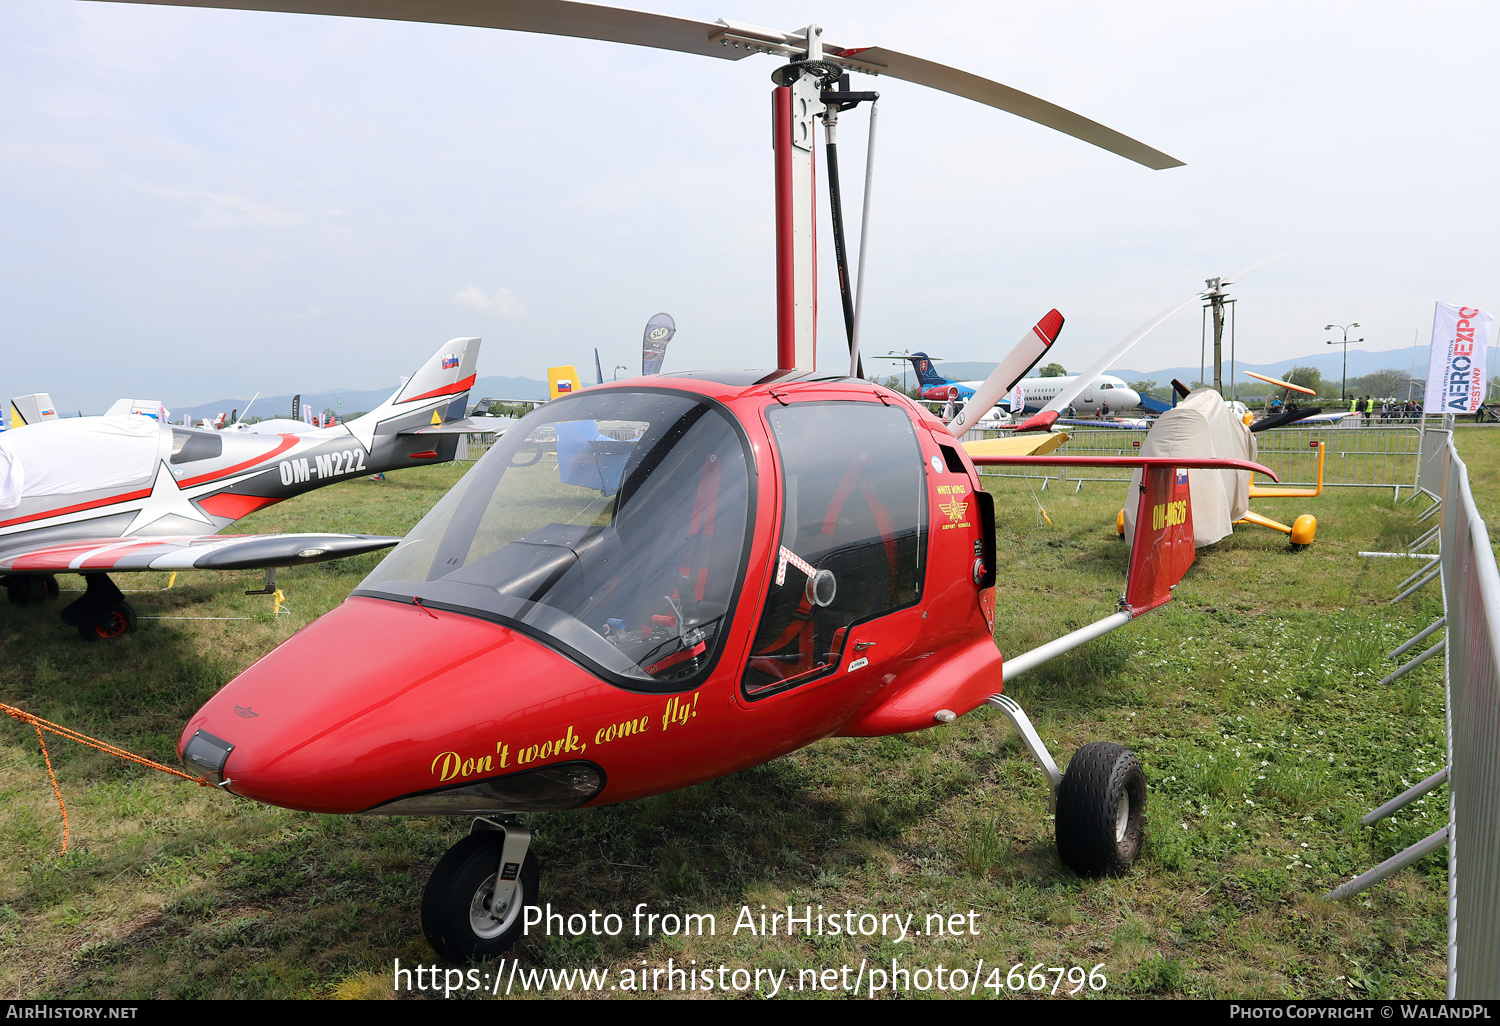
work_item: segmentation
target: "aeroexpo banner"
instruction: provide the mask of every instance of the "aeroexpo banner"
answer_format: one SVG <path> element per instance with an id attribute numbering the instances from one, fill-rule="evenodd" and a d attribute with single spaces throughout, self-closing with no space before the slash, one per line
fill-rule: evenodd
<path id="1" fill-rule="evenodd" d="M 1424 404 L 1425 413 L 1463 414 L 1475 412 L 1484 398 L 1486 386 L 1486 355 L 1493 317 L 1482 309 L 1436 302 Z"/>

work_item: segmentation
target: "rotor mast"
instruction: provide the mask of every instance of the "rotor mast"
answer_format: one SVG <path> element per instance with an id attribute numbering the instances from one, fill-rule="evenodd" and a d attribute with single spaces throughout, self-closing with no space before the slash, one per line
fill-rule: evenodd
<path id="1" fill-rule="evenodd" d="M 1211 308 L 1213 323 L 1213 388 L 1222 396 L 1224 392 L 1222 377 L 1222 346 L 1226 305 L 1236 301 L 1228 296 L 1224 286 L 1234 283 L 1222 278 L 1210 278 L 1205 280 L 1207 287 L 1203 294 L 1205 308 Z"/>
<path id="2" fill-rule="evenodd" d="M 804 32 L 805 49 L 801 59 L 776 70 L 772 77 L 776 85 L 772 95 L 775 176 L 777 316 L 777 364 L 779 369 L 816 370 L 816 292 L 815 125 L 826 108 L 820 97 L 825 78 L 838 76 L 842 69 L 823 60 L 821 25 L 809 25 Z"/>

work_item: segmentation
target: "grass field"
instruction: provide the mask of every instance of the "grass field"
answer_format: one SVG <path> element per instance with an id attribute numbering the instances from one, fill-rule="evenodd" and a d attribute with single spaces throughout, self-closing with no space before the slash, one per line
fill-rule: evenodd
<path id="1" fill-rule="evenodd" d="M 1419 533 L 1416 503 L 1394 506 L 1387 491 L 1336 488 L 1314 500 L 1271 500 L 1255 508 L 1278 519 L 1315 512 L 1320 534 L 1310 551 L 1289 554 L 1282 536 L 1246 528 L 1201 554 L 1170 605 L 1012 683 L 1060 763 L 1085 741 L 1118 740 L 1141 756 L 1150 786 L 1146 853 L 1127 878 L 1085 881 L 1061 866 L 1054 852 L 1044 782 L 1003 717 L 984 709 L 947 726 L 897 738 L 829 740 L 754 770 L 672 794 L 617 806 L 527 817 L 542 866 L 542 899 L 562 911 L 713 913 L 716 936 L 527 938 L 515 949 L 521 969 L 712 967 L 824 970 L 859 964 L 976 971 L 977 996 L 1023 996 L 1005 986 L 1012 965 L 1102 969 L 1105 996 L 1246 997 L 1442 997 L 1446 954 L 1446 857 L 1436 854 L 1351 902 L 1327 903 L 1321 894 L 1444 824 L 1445 789 L 1371 830 L 1358 824 L 1361 814 L 1444 765 L 1442 670 L 1435 662 L 1382 691 L 1386 652 L 1440 615 L 1440 597 L 1431 587 L 1397 608 L 1384 605 L 1411 568 L 1398 560 L 1359 560 L 1359 549 L 1395 549 Z M 392 966 L 434 963 L 417 921 L 421 889 L 434 860 L 468 828 L 462 820 L 321 817 L 254 805 L 57 740 L 48 745 L 67 806 L 71 843 L 61 857 L 62 823 L 32 729 L 0 718 L 0 993 L 7 997 L 392 997 Z M 6 608 L 0 618 L 0 700 L 172 765 L 177 734 L 191 712 L 234 674 L 344 597 L 377 559 L 372 556 L 280 573 L 292 615 L 272 618 L 257 575 L 194 573 L 164 591 L 164 574 L 120 577 L 140 616 L 249 618 L 142 620 L 139 632 L 113 644 L 83 643 L 56 619 L 56 606 Z M 1127 557 L 1112 528 L 1124 487 L 1087 484 L 1080 496 L 1043 493 L 1049 527 L 1024 483 L 996 481 L 1002 561 L 998 642 L 1012 654 L 1112 612 Z M 458 477 L 455 468 L 429 468 L 324 488 L 242 520 L 237 531 L 312 530 L 402 534 Z M 834 912 L 968 915 L 978 935 L 906 939 L 734 935 L 739 909 L 790 905 Z M 1492 432 L 1459 433 L 1485 514 L 1500 501 Z"/>

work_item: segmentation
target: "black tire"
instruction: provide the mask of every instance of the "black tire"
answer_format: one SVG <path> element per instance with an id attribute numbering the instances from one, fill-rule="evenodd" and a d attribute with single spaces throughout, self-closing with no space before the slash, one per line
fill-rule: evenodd
<path id="1" fill-rule="evenodd" d="M 1134 754 L 1116 743 L 1098 742 L 1085 745 L 1074 754 L 1056 797 L 1056 842 L 1060 857 L 1071 869 L 1083 876 L 1121 875 L 1128 871 L 1140 852 L 1145 826 L 1146 782 L 1142 766 Z"/>
<path id="2" fill-rule="evenodd" d="M 433 870 L 423 894 L 421 913 L 422 930 L 435 952 L 452 962 L 461 963 L 480 961 L 500 956 L 511 948 L 524 930 L 524 906 L 535 904 L 540 883 L 537 858 L 529 851 L 519 872 L 517 893 L 502 921 L 496 923 L 486 917 L 498 867 L 502 837 L 499 832 L 487 831 L 466 837 L 448 850 Z"/>
<path id="3" fill-rule="evenodd" d="M 60 587 L 55 575 L 44 575 L 43 582 L 43 600 L 55 600 L 60 594 Z"/>
<path id="4" fill-rule="evenodd" d="M 123 601 L 109 613 L 104 623 L 79 626 L 78 631 L 83 640 L 115 640 L 127 633 L 135 631 L 137 626 L 137 617 L 129 603 Z"/>

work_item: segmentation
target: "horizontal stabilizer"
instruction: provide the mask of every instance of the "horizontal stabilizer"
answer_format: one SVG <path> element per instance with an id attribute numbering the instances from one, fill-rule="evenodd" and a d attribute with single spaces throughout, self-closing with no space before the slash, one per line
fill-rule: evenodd
<path id="1" fill-rule="evenodd" d="M 493 434 L 497 436 L 503 435 L 506 430 L 517 422 L 514 418 L 494 417 L 473 417 L 460 420 L 402 430 L 398 435 L 443 435 L 466 434 Z"/>
<path id="2" fill-rule="evenodd" d="M 81 539 L 19 551 L 13 550 L 0 553 L 0 573 L 110 572 L 169 571 L 197 569 L 231 570 L 297 566 L 351 556 L 390 547 L 402 540 L 396 537 L 335 534 L 283 534 L 275 535 L 214 535 L 187 537 L 136 537 Z"/>
<path id="3" fill-rule="evenodd" d="M 1113 456 L 1065 456 L 973 456 L 973 462 L 977 465 L 1013 466 L 1113 467 L 1149 470 L 1154 467 L 1171 467 L 1175 468 L 1249 471 L 1264 474 L 1274 481 L 1279 480 L 1270 468 L 1248 460 L 1208 457 L 1177 458 L 1171 457 Z"/>

